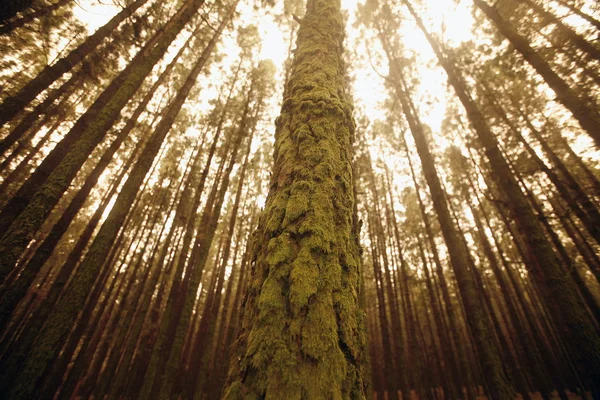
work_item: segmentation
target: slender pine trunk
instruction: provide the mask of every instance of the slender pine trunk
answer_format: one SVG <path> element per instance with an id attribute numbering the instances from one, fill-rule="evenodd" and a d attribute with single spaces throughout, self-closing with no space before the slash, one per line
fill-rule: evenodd
<path id="1" fill-rule="evenodd" d="M 130 16 L 149 0 L 136 0 L 125 8 L 107 23 L 90 36 L 80 45 L 65 57 L 60 59 L 55 64 L 46 67 L 32 80 L 22 88 L 14 95 L 5 99 L 0 106 L 0 127 L 12 119 L 40 94 L 61 77 L 68 72 L 85 58 L 89 54 L 95 50 L 115 29 L 120 23 Z"/>

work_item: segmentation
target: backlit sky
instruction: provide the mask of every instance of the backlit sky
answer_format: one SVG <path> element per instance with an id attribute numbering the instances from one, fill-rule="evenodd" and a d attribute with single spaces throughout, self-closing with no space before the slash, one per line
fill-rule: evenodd
<path id="1" fill-rule="evenodd" d="M 273 121 L 278 114 L 282 99 L 283 65 L 288 49 L 288 34 L 281 30 L 275 21 L 274 15 L 281 13 L 282 5 L 280 1 L 274 8 L 255 7 L 256 0 L 242 0 L 238 7 L 239 14 L 235 20 L 232 29 L 224 33 L 218 50 L 226 56 L 219 62 L 210 64 L 209 80 L 200 76 L 202 92 L 197 98 L 189 99 L 185 106 L 191 111 L 207 111 L 210 106 L 209 101 L 217 97 L 222 85 L 223 73 L 227 73 L 239 58 L 239 50 L 234 34 L 238 27 L 253 24 L 257 26 L 262 40 L 259 56 L 263 59 L 271 59 L 278 70 L 277 92 L 269 101 L 269 115 L 259 127 L 263 139 L 272 140 L 274 131 Z M 349 17 L 346 29 L 346 56 L 350 64 L 350 74 L 353 79 L 352 93 L 357 111 L 355 117 L 366 115 L 371 122 L 386 118 L 382 103 L 388 97 L 381 75 L 387 75 L 387 62 L 375 34 L 361 27 L 355 28 L 355 12 L 361 0 L 342 0 L 342 8 L 348 12 Z M 433 145 L 443 148 L 451 143 L 439 135 L 440 127 L 446 111 L 447 99 L 454 94 L 448 91 L 446 74 L 438 65 L 433 51 L 421 32 L 409 17 L 402 25 L 398 33 L 408 54 L 415 54 L 419 75 L 419 84 L 414 89 L 413 95 L 421 120 L 432 128 L 434 138 Z M 430 32 L 452 45 L 474 38 L 472 30 L 471 2 L 448 0 L 429 0 L 421 2 L 425 5 L 417 9 Z M 120 9 L 110 4 L 113 0 L 100 0 L 106 4 L 101 4 L 96 0 L 81 0 L 75 8 L 75 15 L 87 23 L 90 33 L 102 25 Z M 393 175 L 395 186 L 399 188 L 409 184 L 410 176 L 407 172 L 404 156 L 391 152 L 379 138 L 371 137 L 369 145 L 374 160 L 378 158 L 388 165 L 392 171 L 405 171 Z M 195 127 L 186 133 L 191 136 L 197 135 Z M 209 16 L 214 25 L 215 16 Z M 585 148 L 585 143 L 575 147 Z M 170 50 L 171 58 L 176 50 Z"/>
<path id="2" fill-rule="evenodd" d="M 274 14 L 281 13 L 282 5 L 278 4 L 274 8 L 254 7 L 255 0 L 243 0 L 238 7 L 239 16 L 235 19 L 233 29 L 223 35 L 219 49 L 226 57 L 219 63 L 213 63 L 210 68 L 210 87 L 204 84 L 200 97 L 187 102 L 186 106 L 193 110 L 209 110 L 209 100 L 216 98 L 221 87 L 219 75 L 230 70 L 231 66 L 240 58 L 234 32 L 237 27 L 252 24 L 257 25 L 262 41 L 260 55 L 261 59 L 271 59 L 278 70 L 277 92 L 271 99 L 269 106 L 270 118 L 266 118 L 259 130 L 264 132 L 263 138 L 272 138 L 274 131 L 273 119 L 278 115 L 281 102 L 283 64 L 287 56 L 288 46 L 288 34 L 282 31 L 275 21 Z M 387 75 L 387 62 L 373 33 L 361 28 L 354 28 L 356 18 L 354 13 L 360 0 L 342 0 L 342 8 L 348 12 L 349 17 L 346 29 L 346 56 L 350 63 L 350 74 L 354 80 L 352 89 L 356 110 L 373 121 L 385 118 L 382 102 L 388 97 L 381 75 Z M 414 94 L 422 121 L 430 125 L 434 132 L 438 132 L 445 113 L 447 93 L 446 76 L 434 60 L 435 56 L 420 30 L 410 20 L 402 25 L 400 32 L 406 50 L 416 53 L 421 83 Z M 454 44 L 467 39 L 471 36 L 472 17 L 468 2 L 461 2 L 457 6 L 453 0 L 428 0 L 425 9 L 419 10 L 431 32 L 439 32 L 444 28 L 444 40 Z M 90 34 L 120 10 L 109 0 L 80 0 L 75 8 L 75 15 L 87 24 Z M 382 158 L 394 172 L 406 168 L 405 161 L 396 154 L 384 153 L 378 150 L 382 145 L 376 141 L 369 143 L 373 158 Z M 394 174 L 393 179 L 396 187 L 404 187 L 410 179 L 409 174 Z M 196 135 L 196 131 L 193 127 L 187 134 Z M 172 49 L 171 56 L 177 51 Z"/>
<path id="3" fill-rule="evenodd" d="M 351 73 L 354 78 L 353 89 L 355 103 L 372 119 L 383 118 L 383 112 L 378 105 L 387 95 L 383 87 L 382 78 L 376 73 L 385 75 L 388 67 L 377 53 L 380 44 L 372 36 L 352 27 L 355 21 L 355 11 L 359 0 L 342 0 L 342 7 L 349 12 L 350 17 L 348 21 L 346 45 L 348 56 L 352 58 L 358 56 L 362 58 L 351 64 Z M 235 22 L 236 26 L 253 23 L 258 26 L 262 40 L 261 59 L 271 59 L 280 72 L 287 55 L 287 35 L 283 33 L 273 19 L 273 13 L 280 11 L 280 5 L 269 11 L 266 15 L 264 7 L 257 11 L 253 9 L 254 0 L 247 0 L 242 2 L 238 8 L 240 15 Z M 438 32 L 443 25 L 445 30 L 444 39 L 451 42 L 459 42 L 470 37 L 472 21 L 468 2 L 461 2 L 458 6 L 452 0 L 429 0 L 424 15 L 432 32 Z M 105 0 L 101 3 L 91 0 L 81 0 L 74 10 L 77 17 L 86 22 L 91 33 L 106 22 L 119 9 Z M 424 37 L 413 23 L 405 23 L 399 33 L 405 38 L 404 43 L 407 50 L 418 52 L 423 63 L 429 64 L 434 55 Z M 444 93 L 446 75 L 438 68 L 423 68 L 421 76 L 421 90 L 418 96 L 431 96 L 437 93 Z M 435 98 L 429 101 L 423 120 L 437 130 L 445 111 L 445 101 Z M 223 68 L 236 61 L 238 53 L 237 46 L 232 35 L 224 35 L 222 49 L 229 56 L 222 62 Z M 366 48 L 368 44 L 373 58 L 369 62 Z M 215 87 L 207 97 L 213 97 L 218 93 Z M 275 102 L 281 102 L 279 97 Z M 377 73 L 372 68 L 377 68 Z"/>

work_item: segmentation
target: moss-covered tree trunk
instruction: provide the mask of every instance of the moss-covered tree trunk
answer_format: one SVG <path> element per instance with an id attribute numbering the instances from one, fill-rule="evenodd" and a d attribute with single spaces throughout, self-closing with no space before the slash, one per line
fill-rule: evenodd
<path id="1" fill-rule="evenodd" d="M 255 398 L 278 399 L 366 399 L 368 390 L 365 345 L 365 316 L 359 304 L 362 275 L 358 243 L 358 224 L 354 209 L 354 195 L 351 162 L 351 146 L 354 127 L 351 108 L 344 87 L 344 66 L 342 58 L 343 22 L 339 0 L 309 0 L 298 34 L 297 47 L 280 116 L 276 123 L 275 164 L 269 196 L 258 229 L 247 292 L 243 304 L 243 315 L 224 398 L 229 399 Z"/>

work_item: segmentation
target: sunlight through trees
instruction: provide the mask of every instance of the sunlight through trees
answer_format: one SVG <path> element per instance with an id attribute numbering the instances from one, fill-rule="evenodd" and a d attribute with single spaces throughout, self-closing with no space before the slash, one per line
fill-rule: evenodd
<path id="1" fill-rule="evenodd" d="M 591 0 L 359 0 L 186 0 L 6 0 L 0 12 L 0 397 L 8 399 L 469 399 L 600 399 L 600 6 Z"/>

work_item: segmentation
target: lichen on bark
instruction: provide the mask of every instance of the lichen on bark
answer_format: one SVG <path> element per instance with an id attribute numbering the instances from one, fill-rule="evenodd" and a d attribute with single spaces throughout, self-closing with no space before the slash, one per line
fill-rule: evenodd
<path id="1" fill-rule="evenodd" d="M 257 230 L 254 236 L 252 271 L 242 309 L 243 315 L 224 394 L 225 399 L 365 399 L 367 391 L 365 317 L 360 305 L 362 279 L 351 163 L 351 146 L 354 129 L 351 106 L 345 93 L 343 51 L 344 26 L 339 0 L 310 0 L 298 32 L 297 47 L 280 115 L 276 120 L 275 163 L 269 196 Z"/>

